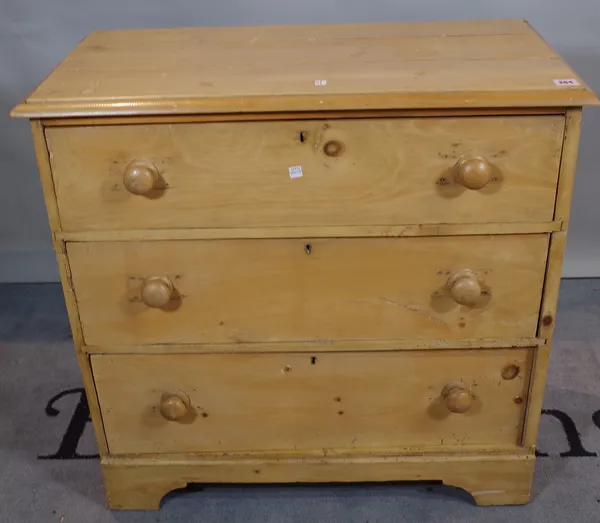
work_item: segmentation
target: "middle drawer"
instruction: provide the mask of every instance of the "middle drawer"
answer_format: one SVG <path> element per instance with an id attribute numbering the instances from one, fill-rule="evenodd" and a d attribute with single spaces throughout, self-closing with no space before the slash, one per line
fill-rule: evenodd
<path id="1" fill-rule="evenodd" d="M 534 235 L 396 238 L 215 240 L 69 243 L 67 249 L 85 342 L 89 345 L 107 345 L 270 342 L 366 339 L 441 339 L 535 337 L 548 247 L 547 235 Z"/>

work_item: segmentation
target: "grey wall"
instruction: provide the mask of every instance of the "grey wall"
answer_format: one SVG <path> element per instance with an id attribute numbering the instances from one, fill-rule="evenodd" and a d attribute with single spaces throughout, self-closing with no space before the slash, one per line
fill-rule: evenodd
<path id="1" fill-rule="evenodd" d="M 590 85 L 600 94 L 600 0 L 422 0 L 313 0 L 291 1 L 261 0 L 162 0 L 3 0 L 0 4 L 0 225 L 0 281 L 50 281 L 58 278 L 35 160 L 27 122 L 8 119 L 8 111 L 39 83 L 68 51 L 91 30 L 102 29 L 207 25 L 248 25 L 341 22 L 412 21 L 454 19 L 523 18 L 528 20 Z M 597 167 L 600 156 L 600 109 L 587 109 L 584 114 L 584 125 L 564 276 L 600 276 L 600 206 L 596 205 L 600 196 L 600 179 Z"/>

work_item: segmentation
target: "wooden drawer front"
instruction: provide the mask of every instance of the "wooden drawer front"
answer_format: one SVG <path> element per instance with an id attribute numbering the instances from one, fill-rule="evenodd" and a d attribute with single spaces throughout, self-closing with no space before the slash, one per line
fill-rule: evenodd
<path id="1" fill-rule="evenodd" d="M 296 240 L 287 239 L 69 243 L 67 248 L 85 341 L 89 345 L 173 343 L 227 343 L 359 339 L 439 339 L 535 337 L 548 243 L 547 235 Z M 475 285 L 481 289 L 474 305 L 460 305 L 454 300 L 468 298 Z M 450 292 L 448 283 L 465 272 L 471 275 Z"/>
<path id="2" fill-rule="evenodd" d="M 531 362 L 531 349 L 479 349 L 463 350 L 295 354 L 121 355 L 92 356 L 92 365 L 110 452 L 115 454 L 128 453 L 271 450 L 316 450 L 407 447 L 421 448 L 478 445 L 517 447 L 521 433 Z M 460 414 L 451 410 L 467 410 Z"/>
<path id="3" fill-rule="evenodd" d="M 61 220 L 64 230 L 220 227 L 384 225 L 426 223 L 535 222 L 552 220 L 564 122 L 563 116 L 507 117 L 411 118 L 138 125 L 50 128 L 46 131 Z M 480 189 L 468 189 L 456 180 L 456 161 L 480 156 L 486 159 L 489 184 Z M 132 171 L 131 161 L 156 168 L 155 188 L 145 195 L 130 194 L 124 184 L 124 172 L 139 176 L 135 191 L 152 188 L 150 171 Z M 290 167 L 301 166 L 303 176 L 291 179 Z M 471 182 L 477 183 L 478 173 L 471 170 Z"/>

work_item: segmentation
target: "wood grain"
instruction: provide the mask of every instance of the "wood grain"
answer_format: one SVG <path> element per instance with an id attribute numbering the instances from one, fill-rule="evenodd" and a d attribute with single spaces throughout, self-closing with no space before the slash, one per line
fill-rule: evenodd
<path id="1" fill-rule="evenodd" d="M 225 453 L 221 451 L 212 451 L 188 453 L 130 454 L 122 454 L 106 457 L 112 460 L 144 461 L 152 459 L 157 461 L 173 463 L 188 460 L 192 461 L 200 459 L 208 461 L 220 460 L 226 457 L 234 460 L 251 460 L 266 459 L 295 460 L 309 458 L 326 458 L 330 457 L 343 458 L 362 458 L 400 456 L 410 457 L 419 456 L 428 456 L 434 458 L 441 456 L 447 456 L 448 458 L 470 456 L 474 455 L 467 448 L 459 446 L 446 446 L 441 453 L 439 447 L 424 448 L 420 450 L 418 454 L 414 454 L 414 448 L 398 446 L 390 448 L 375 448 L 367 450 L 355 447 L 338 449 L 329 448 L 312 450 L 304 449 L 279 449 L 271 451 L 260 450 L 230 451 Z M 520 447 L 514 447 L 507 452 L 506 448 L 493 444 L 483 444 L 477 446 L 477 453 L 487 457 L 491 456 L 504 457 L 508 455 L 526 457 L 531 455 L 531 450 Z"/>
<path id="2" fill-rule="evenodd" d="M 84 387 L 100 455 L 107 455 L 108 449 L 101 416 L 95 384 L 92 376 L 89 359 L 83 348 L 83 335 L 79 313 L 72 283 L 69 261 L 66 252 L 66 244 L 55 238 L 54 245 L 63 292 L 72 335 Z"/>
<path id="3" fill-rule="evenodd" d="M 37 163 L 43 194 L 49 221 L 50 227 L 53 232 L 61 230 L 61 223 L 52 175 L 49 154 L 47 149 L 43 126 L 39 120 L 32 120 L 30 124 Z"/>
<path id="4" fill-rule="evenodd" d="M 436 224 L 381 226 L 330 226 L 239 228 L 209 228 L 125 230 L 106 230 L 57 233 L 57 237 L 66 242 L 127 241 L 192 240 L 294 238 L 358 238 L 381 237 L 446 236 L 497 235 L 521 235 L 545 233 L 562 230 L 562 221 L 553 222 L 515 223 Z"/>
<path id="5" fill-rule="evenodd" d="M 38 120 L 32 120 L 31 128 L 39 173 L 53 239 L 53 246 L 56 254 L 59 273 L 62 285 L 66 308 L 81 374 L 100 455 L 105 456 L 108 451 L 96 391 L 89 364 L 89 357 L 82 351 L 83 337 L 76 300 L 72 286 L 70 269 L 66 251 L 65 243 L 58 238 L 56 234 L 61 228 L 61 222 L 57 204 L 50 163 L 43 127 Z"/>
<path id="6" fill-rule="evenodd" d="M 534 363 L 534 370 L 530 386 L 530 400 L 527 412 L 527 419 L 523 436 L 523 444 L 531 448 L 536 446 L 542 407 L 546 383 L 553 334 L 556 321 L 557 306 L 562 272 L 562 267 L 566 238 L 566 230 L 551 234 L 548 260 L 545 280 L 543 297 L 541 305 L 538 329 L 538 337 L 547 339 L 547 345 L 537 348 Z"/>
<path id="7" fill-rule="evenodd" d="M 91 33 L 27 99 L 13 110 L 13 116 L 82 116 L 129 114 L 164 114 L 234 112 L 376 109 L 434 107 L 576 106 L 597 103 L 596 97 L 584 83 L 523 20 L 500 21 L 315 25 L 309 26 L 215 27 L 139 30 L 101 31 Z M 577 79 L 579 86 L 559 88 L 553 79 Z"/>
<path id="8" fill-rule="evenodd" d="M 53 243 L 57 260 L 59 274 L 60 278 L 72 335 L 76 349 L 79 350 L 84 343 L 80 317 L 75 293 L 73 287 L 71 270 L 67 254 L 67 250 L 66 243 L 55 238 Z"/>
<path id="9" fill-rule="evenodd" d="M 555 219 L 563 223 L 562 229 L 567 230 L 570 214 L 572 196 L 578 155 L 581 126 L 582 112 L 580 107 L 575 109 L 569 109 L 566 116 L 566 122 L 559 175 L 559 180 L 555 212 Z"/>
<path id="10" fill-rule="evenodd" d="M 155 458 L 103 458 L 102 465 L 109 506 L 114 509 L 158 509 L 162 498 L 168 491 L 185 487 L 188 482 L 209 483 L 233 482 L 246 483 L 297 482 L 359 482 L 419 480 L 440 480 L 449 485 L 464 489 L 471 494 L 478 505 L 504 505 L 526 504 L 529 500 L 535 460 L 533 456 L 511 455 L 490 456 L 480 455 L 448 456 L 393 456 L 343 458 L 327 457 L 296 459 L 232 459 L 225 457 L 218 459 L 204 459 L 185 456 L 177 460 Z"/>
<path id="11" fill-rule="evenodd" d="M 164 493 L 192 482 L 294 482 L 436 480 L 468 490 L 479 505 L 527 503 L 554 326 L 581 126 L 581 106 L 599 104 L 596 96 L 525 21 L 488 21 L 99 31 L 90 34 L 11 115 L 29 118 L 71 327 L 101 457 L 109 504 L 113 508 L 157 508 Z M 574 78 L 580 85 L 560 88 L 553 80 Z M 290 180 L 291 166 L 302 166 L 303 177 Z"/>
<path id="12" fill-rule="evenodd" d="M 572 109 L 567 112 L 565 137 L 560 169 L 560 173 L 555 215 L 563 224 L 563 230 L 559 232 L 554 232 L 551 236 L 545 282 L 538 329 L 538 337 L 547 339 L 547 345 L 536 348 L 534 364 L 534 371 L 530 387 L 530 401 L 528 405 L 526 422 L 523 437 L 523 444 L 533 449 L 537 443 L 540 419 L 545 389 L 553 335 L 556 322 L 557 307 L 562 271 L 564 252 L 566 244 L 566 231 L 568 227 L 574 179 L 576 169 L 581 123 L 581 109 Z"/>
<path id="13" fill-rule="evenodd" d="M 285 111 L 266 113 L 228 113 L 206 114 L 175 114 L 169 115 L 131 116 L 77 117 L 46 118 L 41 120 L 44 127 L 66 126 L 109 125 L 171 124 L 182 123 L 200 123 L 234 121 L 294 120 L 375 118 L 420 117 L 493 116 L 552 115 L 564 115 L 567 110 L 563 107 L 507 107 L 502 108 L 402 109 L 374 110 L 324 111 L 311 111 L 293 112 Z"/>
<path id="14" fill-rule="evenodd" d="M 522 337 L 518 338 L 508 338 L 464 338 L 455 340 L 449 339 L 408 339 L 396 340 L 386 339 L 364 340 L 323 340 L 307 342 L 287 342 L 218 344 L 169 344 L 123 345 L 114 344 L 108 345 L 84 345 L 83 350 L 89 354 L 132 354 L 139 353 L 150 354 L 221 353 L 249 353 L 296 352 L 313 353 L 324 352 L 379 351 L 463 349 L 534 347 L 546 344 L 546 340 L 542 339 Z"/>
<path id="15" fill-rule="evenodd" d="M 95 383 L 93 378 L 92 371 L 90 364 L 90 357 L 84 353 L 78 350 L 77 353 L 77 358 L 86 395 L 86 399 L 89 409 L 92 423 L 100 456 L 105 456 L 109 454 L 105 430 L 103 422 Z"/>
<path id="16" fill-rule="evenodd" d="M 333 120 L 128 126 L 105 126 L 50 128 L 46 130 L 60 212 L 65 231 L 139 229 L 318 226 L 531 222 L 552 221 L 564 124 L 562 116 Z M 493 181 L 480 190 L 470 190 L 454 180 L 454 167 L 460 158 L 475 156 L 485 156 L 493 166 Z M 123 174 L 132 160 L 154 165 L 160 171 L 161 187 L 148 196 L 133 195 L 124 187 Z M 301 165 L 303 177 L 290 180 L 289 167 Z M 327 155 L 328 147 L 339 147 L 335 155 Z"/>
<path id="17" fill-rule="evenodd" d="M 551 348 L 551 343 L 545 345 L 541 345 L 535 348 L 533 354 L 533 365 L 528 397 L 529 399 L 527 406 L 523 434 L 521 440 L 521 444 L 534 453 L 537 445 L 540 421 L 546 384 Z"/>
<path id="18" fill-rule="evenodd" d="M 520 440 L 531 362 L 530 349 L 510 349 L 381 353 L 322 353 L 316 358 L 304 354 L 140 355 L 90 356 L 111 454 L 262 450 L 292 449 L 301 450 L 358 448 L 362 449 L 410 446 L 413 454 L 423 448 L 462 447 L 473 450 L 473 446 L 491 444 L 506 450 L 516 447 Z M 181 391 L 189 398 L 192 414 L 179 422 L 166 421 L 160 413 L 161 396 Z M 456 381 L 473 395 L 471 409 L 460 415 L 450 412 L 442 396 L 443 387 Z M 502 380 L 502 369 L 509 364 L 515 364 L 522 370 L 515 380 Z"/>
<path id="19" fill-rule="evenodd" d="M 336 111 L 355 110 L 356 107 L 367 110 L 383 110 L 387 107 L 397 108 L 444 109 L 471 107 L 477 109 L 493 108 L 514 110 L 523 107 L 534 106 L 563 108 L 568 107 L 599 106 L 600 102 L 592 92 L 587 89 L 578 93 L 571 86 L 567 92 L 554 91 L 515 91 L 511 93 L 482 91 L 464 91 L 458 95 L 454 92 L 439 94 L 434 91 L 399 94 L 393 93 L 375 96 L 369 95 L 338 95 L 331 97 L 308 95 L 293 96 L 288 102 L 269 96 L 253 96 L 242 102 L 240 98 L 184 99 L 173 101 L 128 101 L 103 103 L 87 102 L 50 102 L 42 104 L 23 103 L 12 110 L 10 115 L 15 118 L 38 118 L 45 119 L 68 118 L 90 118 L 168 115 L 175 116 L 182 114 L 238 114 L 244 111 L 248 114 L 287 111 Z M 424 76 L 431 72 L 420 72 Z"/>
<path id="20" fill-rule="evenodd" d="M 543 297 L 540 310 L 538 329 L 538 336 L 551 341 L 556 321 L 556 313 L 561 280 L 564 251 L 566 244 L 566 230 L 552 233 L 550 240 L 548 260 L 545 277 Z"/>
<path id="21" fill-rule="evenodd" d="M 547 235 L 485 236 L 438 238 L 407 238 L 189 241 L 70 243 L 68 250 L 86 345 L 186 343 L 230 343 L 411 338 L 435 340 L 443 339 L 532 337 L 536 332 L 548 243 Z M 447 282 L 452 274 L 463 269 L 471 269 L 478 275 L 485 293 L 476 307 L 461 307 L 448 295 Z M 149 308 L 141 300 L 141 284 L 147 276 L 169 277 L 176 289 L 170 304 L 166 309 Z M 92 259 L 95 270 L 89 270 Z"/>

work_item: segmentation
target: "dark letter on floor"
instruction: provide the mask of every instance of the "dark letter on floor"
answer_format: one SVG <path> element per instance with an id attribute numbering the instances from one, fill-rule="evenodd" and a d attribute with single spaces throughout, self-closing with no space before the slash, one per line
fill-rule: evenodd
<path id="1" fill-rule="evenodd" d="M 559 410 L 551 409 L 544 409 L 541 414 L 551 415 L 560 421 L 566 436 L 569 447 L 568 451 L 560 453 L 560 457 L 596 457 L 597 453 L 591 453 L 584 449 L 580 435 L 573 420 L 565 413 Z M 536 451 L 536 455 L 540 457 L 547 457 L 549 454 Z"/>
<path id="2" fill-rule="evenodd" d="M 48 416 L 55 417 L 59 415 L 60 411 L 54 407 L 54 404 L 63 397 L 73 394 L 79 394 L 79 401 L 76 407 L 58 450 L 55 454 L 43 456 L 38 456 L 38 459 L 43 460 L 58 459 L 62 460 L 83 459 L 97 459 L 99 455 L 81 455 L 77 453 L 77 448 L 81 437 L 87 424 L 91 421 L 89 409 L 84 389 L 82 388 L 76 388 L 63 391 L 49 400 L 45 410 Z"/>

